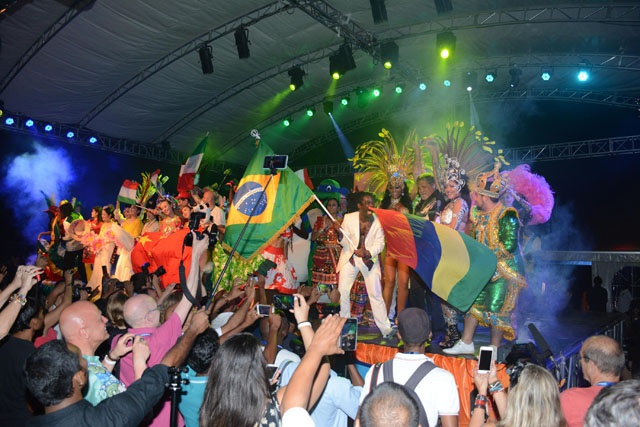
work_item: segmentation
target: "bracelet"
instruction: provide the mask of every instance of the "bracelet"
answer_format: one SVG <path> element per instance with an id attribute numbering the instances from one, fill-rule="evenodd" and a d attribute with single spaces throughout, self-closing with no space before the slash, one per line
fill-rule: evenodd
<path id="1" fill-rule="evenodd" d="M 477 395 L 475 400 L 475 404 L 478 405 L 478 404 L 485 405 L 487 404 L 487 399 L 486 395 Z"/>
<path id="2" fill-rule="evenodd" d="M 118 362 L 117 361 L 112 359 L 109 355 L 108 353 L 103 360 L 108 364 L 110 365 L 114 365 Z"/>
<path id="3" fill-rule="evenodd" d="M 307 321 L 305 321 L 297 324 L 298 328 L 299 329 L 303 327 L 312 327 L 311 322 Z"/>
<path id="4" fill-rule="evenodd" d="M 16 294 L 12 294 L 9 301 L 10 303 L 17 302 L 22 306 L 24 307 L 26 305 L 27 301 L 25 294 L 17 293 Z"/>
<path id="5" fill-rule="evenodd" d="M 495 381 L 495 382 L 489 385 L 489 393 L 493 393 L 500 392 L 504 390 L 504 388 L 501 382 L 499 381 Z"/>

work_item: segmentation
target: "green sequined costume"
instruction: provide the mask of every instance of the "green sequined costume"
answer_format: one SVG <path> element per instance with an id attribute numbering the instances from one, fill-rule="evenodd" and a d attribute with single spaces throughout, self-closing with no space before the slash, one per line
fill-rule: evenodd
<path id="1" fill-rule="evenodd" d="M 493 250 L 498 260 L 496 271 L 490 281 L 481 292 L 473 303 L 469 313 L 475 317 L 481 325 L 494 327 L 503 331 L 505 340 L 514 340 L 516 335 L 511 322 L 511 313 L 515 307 L 518 294 L 521 289 L 527 285 L 522 273 L 522 263 L 520 259 L 518 239 L 520 226 L 517 211 L 513 208 L 505 207 L 502 203 L 498 203 L 490 212 L 483 212 L 474 206 L 470 211 L 471 236 Z"/>

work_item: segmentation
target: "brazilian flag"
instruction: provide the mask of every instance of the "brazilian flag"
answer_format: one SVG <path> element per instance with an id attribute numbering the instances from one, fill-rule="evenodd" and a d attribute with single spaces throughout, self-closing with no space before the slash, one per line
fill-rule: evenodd
<path id="1" fill-rule="evenodd" d="M 242 257 L 248 259 L 259 253 L 289 227 L 296 217 L 302 214 L 307 207 L 314 199 L 314 194 L 296 174 L 289 168 L 278 170 L 276 174 L 272 175 L 270 169 L 263 168 L 265 156 L 275 155 L 273 151 L 265 142 L 260 141 L 257 149 L 248 166 L 242 179 L 239 183 L 228 214 L 223 244 L 228 248 L 233 248 L 246 223 L 249 222 L 246 231 L 239 241 L 236 251 Z"/>

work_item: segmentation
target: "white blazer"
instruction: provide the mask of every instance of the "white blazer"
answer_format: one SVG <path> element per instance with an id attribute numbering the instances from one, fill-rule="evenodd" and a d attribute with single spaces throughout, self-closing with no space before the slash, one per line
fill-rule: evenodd
<path id="1" fill-rule="evenodd" d="M 371 253 L 372 257 L 372 261 L 377 262 L 378 255 L 381 253 L 385 245 L 384 233 L 378 218 L 374 215 L 374 220 L 368 233 L 365 239 L 365 249 Z M 359 212 L 356 211 L 345 215 L 342 224 L 343 233 L 347 235 L 356 246 L 358 245 L 360 238 Z M 349 261 L 354 252 L 354 248 L 346 237 L 344 236 L 339 242 L 343 246 L 337 267 L 338 273 L 342 266 Z"/>

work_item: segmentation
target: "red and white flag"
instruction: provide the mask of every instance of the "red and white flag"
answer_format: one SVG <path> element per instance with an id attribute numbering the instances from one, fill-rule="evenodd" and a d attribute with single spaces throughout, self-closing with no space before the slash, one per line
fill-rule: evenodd
<path id="1" fill-rule="evenodd" d="M 178 192 L 188 192 L 194 188 L 194 180 L 204 156 L 204 154 L 208 141 L 208 134 L 198 145 L 194 151 L 184 164 L 181 166 L 177 186 Z"/>
<path id="2" fill-rule="evenodd" d="M 135 181 L 125 180 L 122 185 L 118 196 L 117 200 L 123 203 L 130 204 L 136 204 L 136 195 L 139 184 Z"/>

